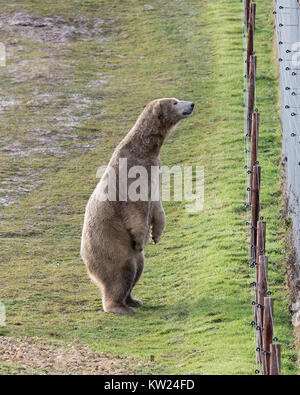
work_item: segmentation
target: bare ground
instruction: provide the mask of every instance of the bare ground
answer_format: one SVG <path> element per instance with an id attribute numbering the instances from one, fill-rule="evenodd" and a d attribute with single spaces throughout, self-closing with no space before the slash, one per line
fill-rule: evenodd
<path id="1" fill-rule="evenodd" d="M 80 40 L 88 39 L 96 36 L 98 41 L 101 41 L 105 39 L 102 35 L 103 30 L 102 28 L 104 21 L 98 18 L 91 19 L 85 16 L 81 15 L 76 18 L 64 18 L 60 16 L 46 17 L 41 17 L 27 14 L 26 12 L 18 11 L 12 15 L 2 14 L 0 17 L 0 29 L 5 30 L 14 35 L 17 33 L 32 40 L 44 43 L 45 42 L 49 42 L 64 43 L 70 40 L 82 39 Z"/>
<path id="2" fill-rule="evenodd" d="M 103 99 L 98 93 L 113 75 L 97 75 L 84 83 L 78 84 L 73 74 L 77 74 L 78 60 L 72 56 L 72 44 L 79 42 L 100 43 L 110 40 L 110 35 L 103 32 L 104 22 L 101 18 L 93 18 L 82 15 L 72 18 L 57 16 L 41 17 L 19 10 L 12 14 L 0 13 L 0 41 L 6 43 L 7 65 L 0 71 L 5 83 L 1 88 L 0 111 L 5 127 L 0 132 L 0 153 L 10 165 L 0 173 L 0 205 L 5 206 L 14 203 L 21 197 L 40 185 L 45 177 L 47 166 L 37 164 L 43 157 L 50 167 L 58 168 L 63 165 L 67 157 L 79 155 L 95 148 L 105 136 L 94 130 L 81 129 L 81 125 L 95 116 L 98 120 L 105 113 Z M 107 20 L 106 26 L 115 26 L 114 20 Z M 12 166 L 15 170 L 12 175 L 10 171 Z M 29 165 L 34 162 L 34 168 Z"/>
<path id="3" fill-rule="evenodd" d="M 39 339 L 31 338 L 27 337 L 22 339 L 0 336 L 0 375 L 2 374 L 1 367 L 7 363 L 11 366 L 18 367 L 11 371 L 18 371 L 18 374 L 63 375 L 85 375 L 126 374 L 126 375 L 135 373 L 147 365 L 136 359 L 127 357 L 114 357 L 98 352 L 94 352 L 86 345 L 79 342 L 74 342 L 64 347 L 57 345 L 49 345 Z"/>

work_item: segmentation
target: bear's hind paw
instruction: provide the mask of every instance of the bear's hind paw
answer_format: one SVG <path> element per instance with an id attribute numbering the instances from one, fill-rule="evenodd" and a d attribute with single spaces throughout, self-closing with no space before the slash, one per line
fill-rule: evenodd
<path id="1" fill-rule="evenodd" d="M 131 297 L 128 297 L 126 301 L 126 305 L 133 307 L 138 307 L 143 305 L 144 304 L 140 301 Z"/>
<path id="2" fill-rule="evenodd" d="M 105 308 L 105 312 L 109 312 L 119 314 L 125 315 L 128 314 L 133 314 L 136 312 L 131 308 L 126 306 L 118 305 L 114 305 L 107 308 Z"/>

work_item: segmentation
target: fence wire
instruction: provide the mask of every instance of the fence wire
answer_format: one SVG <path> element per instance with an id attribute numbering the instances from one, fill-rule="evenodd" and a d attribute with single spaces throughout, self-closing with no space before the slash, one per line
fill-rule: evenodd
<path id="1" fill-rule="evenodd" d="M 300 265 L 300 165 L 300 8 L 297 0 L 275 0 L 275 13 L 280 73 L 280 82 L 282 113 L 283 153 L 283 160 L 285 167 L 285 177 L 286 193 L 288 209 L 288 215 L 292 219 L 293 227 L 293 233 L 297 255 L 297 265 L 299 271 Z"/>

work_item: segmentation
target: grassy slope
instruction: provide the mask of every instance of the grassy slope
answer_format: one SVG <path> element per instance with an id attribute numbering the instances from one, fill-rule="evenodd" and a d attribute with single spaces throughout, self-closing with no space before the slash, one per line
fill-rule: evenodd
<path id="1" fill-rule="evenodd" d="M 251 317 L 247 242 L 244 221 L 245 174 L 243 170 L 242 47 L 240 3 L 222 0 L 217 2 L 173 1 L 151 1 L 154 11 L 145 11 L 143 1 L 117 1 L 61 2 L 52 0 L 42 7 L 33 1 L 25 0 L 21 5 L 29 12 L 66 15 L 77 13 L 80 2 L 82 13 L 113 18 L 122 30 L 108 42 L 99 43 L 89 42 L 72 44 L 72 50 L 63 55 L 77 78 L 69 80 L 68 90 L 75 93 L 98 75 L 114 75 L 98 94 L 104 100 L 105 114 L 91 119 L 80 125 L 79 133 L 89 133 L 90 128 L 108 136 L 93 151 L 62 163 L 60 170 L 50 168 L 45 184 L 15 205 L 2 210 L 1 267 L 0 271 L 1 299 L 6 304 L 9 325 L 1 331 L 14 336 L 33 335 L 64 340 L 77 337 L 102 351 L 139 356 L 146 359 L 153 353 L 160 366 L 154 365 L 153 371 L 173 373 L 247 374 L 254 371 L 254 341 L 250 325 Z M 80 234 L 85 204 L 97 181 L 95 175 L 98 166 L 107 163 L 113 148 L 131 126 L 148 99 L 164 96 L 175 96 L 197 102 L 194 117 L 182 123 L 163 149 L 162 157 L 164 164 L 205 165 L 205 209 L 201 214 L 193 215 L 186 213 L 182 204 L 165 203 L 168 220 L 166 232 L 159 246 L 146 247 L 147 265 L 143 276 L 134 293 L 146 303 L 133 318 L 99 313 L 100 301 L 97 289 L 89 281 L 79 257 Z M 277 105 L 277 82 L 272 50 L 271 0 L 258 6 L 256 51 L 259 57 L 258 90 L 258 104 L 262 117 L 260 160 L 263 167 L 263 203 L 264 215 L 268 222 L 268 253 L 270 257 L 270 280 L 276 301 L 276 333 L 283 345 L 283 373 L 290 374 L 296 373 L 287 297 L 284 284 L 284 231 L 280 216 L 280 132 Z M 103 55 L 88 57 L 100 48 Z M 47 168 L 47 161 L 41 159 L 38 165 Z"/>

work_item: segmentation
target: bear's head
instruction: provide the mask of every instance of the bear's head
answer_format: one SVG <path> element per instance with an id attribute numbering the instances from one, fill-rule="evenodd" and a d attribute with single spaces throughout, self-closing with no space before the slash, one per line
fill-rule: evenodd
<path id="1" fill-rule="evenodd" d="M 130 138 L 130 144 L 135 146 L 139 145 L 141 152 L 151 152 L 156 155 L 159 151 L 162 145 L 170 133 L 175 127 L 178 122 L 183 119 L 188 117 L 192 114 L 194 107 L 194 103 L 186 101 L 182 101 L 175 98 L 164 98 L 150 101 L 138 119 L 134 127 L 129 134 Z M 137 138 L 138 143 L 135 142 Z"/>
<path id="2" fill-rule="evenodd" d="M 192 114 L 194 107 L 194 103 L 192 102 L 179 100 L 175 98 L 164 98 L 155 100 L 151 103 L 153 107 L 153 115 L 159 119 L 164 127 L 170 128 L 177 124 L 180 120 L 188 117 Z"/>

